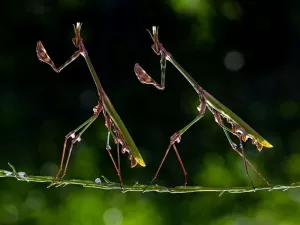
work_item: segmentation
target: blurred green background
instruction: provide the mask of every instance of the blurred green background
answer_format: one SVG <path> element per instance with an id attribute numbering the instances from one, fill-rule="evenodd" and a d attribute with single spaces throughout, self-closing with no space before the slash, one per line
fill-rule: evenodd
<path id="1" fill-rule="evenodd" d="M 55 175 L 60 159 L 64 136 L 92 115 L 92 109 L 97 103 L 96 89 L 83 58 L 78 59 L 59 74 L 37 59 L 35 49 L 37 40 L 41 40 L 57 66 L 63 63 L 75 51 L 72 42 L 74 22 L 83 22 L 82 35 L 93 64 L 108 95 L 131 134 L 145 159 L 147 167 L 130 169 L 130 163 L 123 155 L 121 162 L 122 173 L 125 184 L 146 183 L 150 181 L 163 155 L 172 134 L 183 127 L 197 115 L 198 96 L 175 68 L 168 64 L 166 78 L 166 89 L 162 92 L 152 87 L 140 84 L 133 71 L 133 65 L 137 62 L 156 79 L 160 81 L 159 58 L 151 49 L 152 41 L 146 31 L 153 25 L 160 26 L 160 39 L 164 46 L 198 83 L 247 122 L 275 147 L 259 153 L 249 140 L 245 145 L 246 155 L 272 184 L 292 183 L 300 180 L 300 159 L 299 98 L 300 4 L 277 1 L 200 0 L 132 1 L 111 0 L 93 1 L 67 0 L 20 1 L 11 0 L 2 5 L 0 65 L 0 85 L 1 147 L 0 168 L 9 170 L 7 162 L 11 162 L 18 170 L 34 175 Z M 247 194 L 225 194 L 218 198 L 218 193 L 203 193 L 179 195 L 148 193 L 129 193 L 123 194 L 118 191 L 104 191 L 73 186 L 46 189 L 46 184 L 19 182 L 13 179 L 0 179 L 0 224 L 103 224 L 107 225 L 148 224 L 178 224 L 182 225 L 225 224 L 248 225 L 252 224 L 277 225 L 300 224 L 300 191 L 296 189 L 287 191 L 262 192 Z M 188 185 L 195 185 L 219 187 L 249 186 L 242 159 L 232 151 L 222 131 L 208 113 L 184 135 L 178 148 L 188 173 Z M 107 133 L 102 116 L 83 135 L 81 142 L 75 146 L 69 167 L 67 177 L 92 180 L 103 175 L 114 181 L 119 181 L 105 149 Z M 183 176 L 173 151 L 171 151 L 156 182 L 161 185 L 174 186 L 183 184 Z M 255 185 L 265 184 L 251 169 L 250 175 Z M 116 156 L 116 148 L 111 152 Z"/>

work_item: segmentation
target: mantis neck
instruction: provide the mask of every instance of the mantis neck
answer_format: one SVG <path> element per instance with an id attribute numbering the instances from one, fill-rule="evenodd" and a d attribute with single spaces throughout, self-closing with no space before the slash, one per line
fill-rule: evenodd
<path id="1" fill-rule="evenodd" d="M 91 73 L 98 92 L 99 96 L 102 96 L 104 92 L 104 90 L 102 86 L 95 70 L 88 55 L 86 54 L 84 57 L 89 69 Z"/>
<path id="2" fill-rule="evenodd" d="M 175 60 L 172 56 L 167 55 L 167 59 L 175 66 L 186 79 L 191 85 L 198 94 L 202 94 L 198 92 L 203 89 L 202 88 L 200 85 L 198 85 L 196 81 L 181 67 Z"/>
<path id="3" fill-rule="evenodd" d="M 104 90 L 102 86 L 95 70 L 88 55 L 88 53 L 82 41 L 79 45 L 79 47 L 81 51 L 82 56 L 84 57 L 89 69 L 91 74 L 92 74 L 93 79 L 96 86 L 97 90 L 99 96 L 103 96 L 104 92 Z"/>

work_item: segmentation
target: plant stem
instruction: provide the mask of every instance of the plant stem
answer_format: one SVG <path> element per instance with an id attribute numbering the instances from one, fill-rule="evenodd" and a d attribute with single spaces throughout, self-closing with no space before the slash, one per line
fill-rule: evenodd
<path id="1" fill-rule="evenodd" d="M 185 186 L 167 187 L 156 185 L 151 185 L 147 188 L 146 192 L 153 192 L 179 194 L 183 194 L 199 192 L 216 192 L 221 195 L 225 193 L 245 193 L 250 192 L 261 191 L 271 191 L 280 190 L 284 191 L 296 188 L 300 188 L 300 182 L 296 182 L 289 185 L 278 185 L 264 186 L 256 187 L 254 191 L 251 186 L 247 187 L 234 187 L 224 188 L 214 187 L 192 186 Z M 93 181 L 88 180 L 72 179 L 64 179 L 55 185 L 55 187 L 70 185 L 80 185 L 84 187 L 91 188 L 96 188 L 104 190 L 122 190 L 119 183 L 112 182 L 103 176 L 103 182 L 99 184 Z M 9 171 L 0 169 L 0 178 L 15 178 L 19 181 L 35 182 L 48 183 L 52 183 L 55 178 L 50 176 L 33 176 L 29 175 L 21 176 L 19 175 L 11 164 L 8 164 L 13 168 Z M 147 185 L 142 185 L 137 183 L 133 185 L 123 185 L 123 192 L 143 192 Z"/>

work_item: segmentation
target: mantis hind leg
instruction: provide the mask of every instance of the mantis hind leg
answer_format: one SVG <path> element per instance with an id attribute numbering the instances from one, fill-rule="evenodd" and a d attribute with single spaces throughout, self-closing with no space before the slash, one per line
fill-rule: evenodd
<path id="1" fill-rule="evenodd" d="M 111 148 L 109 142 L 109 138 L 111 134 L 110 127 L 109 129 L 107 139 L 106 149 L 109 155 L 119 178 L 120 186 L 123 191 L 123 183 L 120 169 L 120 165 L 119 148 L 119 143 L 117 143 L 118 161 L 118 167 L 117 165 L 110 151 L 111 151 Z"/>
<path id="2" fill-rule="evenodd" d="M 242 151 L 242 154 L 236 147 L 237 145 L 233 143 L 233 141 L 231 140 L 227 131 L 223 129 L 227 138 L 229 142 L 234 144 L 235 145 L 235 149 L 231 144 L 233 150 L 241 157 L 242 157 L 245 163 L 245 167 L 248 178 L 250 179 L 247 168 L 246 164 L 250 166 L 256 174 L 260 176 L 268 186 L 270 186 L 269 182 L 262 176 L 260 172 L 258 172 L 258 171 L 249 161 L 245 156 L 244 153 L 244 151 L 241 138 L 239 138 L 240 142 L 240 147 Z M 252 183 L 251 179 L 250 182 Z M 253 187 L 253 184 L 252 185 Z"/>
<path id="3" fill-rule="evenodd" d="M 231 139 L 229 135 L 227 130 L 222 127 L 223 130 L 233 150 L 237 152 L 243 159 L 245 169 L 246 173 L 247 176 L 253 188 L 254 191 L 255 189 L 254 185 L 251 179 L 249 174 L 245 156 L 243 147 L 242 142 L 240 137 L 239 136 L 240 143 L 240 147 L 242 151 L 242 154 L 241 152 L 237 150 L 237 146 Z M 255 168 L 254 166 L 253 168 Z"/>
<path id="4" fill-rule="evenodd" d="M 180 163 L 181 168 L 184 176 L 184 186 L 188 185 L 187 184 L 187 173 L 185 169 L 184 165 L 182 161 L 179 153 L 176 147 L 176 142 L 179 143 L 181 139 L 181 136 L 193 125 L 203 117 L 206 109 L 206 105 L 205 101 L 201 101 L 201 102 L 198 108 L 199 112 L 199 115 L 192 121 L 183 128 L 177 132 L 172 135 L 170 139 L 170 143 L 160 164 L 153 178 L 149 184 L 148 184 L 144 190 L 144 193 L 150 184 L 151 185 L 157 177 L 166 158 L 168 154 L 171 147 L 173 147 L 173 151 L 174 150 L 179 163 Z"/>
<path id="5" fill-rule="evenodd" d="M 237 144 L 232 141 L 229 135 L 229 132 L 233 134 L 237 136 L 235 133 L 232 133 L 232 132 L 229 128 L 225 126 L 222 119 L 218 113 L 218 112 L 213 110 L 210 108 L 209 108 L 210 110 L 213 114 L 217 123 L 223 130 L 229 143 L 230 144 L 232 149 L 243 159 L 245 168 L 246 174 L 254 190 L 255 190 L 255 188 L 249 174 L 247 165 L 248 165 L 252 168 L 254 172 L 260 176 L 268 186 L 270 185 L 269 183 L 258 171 L 249 161 L 245 156 L 241 137 L 239 136 L 238 135 L 239 141 L 239 145 L 242 152 L 240 152 L 237 148 Z"/>

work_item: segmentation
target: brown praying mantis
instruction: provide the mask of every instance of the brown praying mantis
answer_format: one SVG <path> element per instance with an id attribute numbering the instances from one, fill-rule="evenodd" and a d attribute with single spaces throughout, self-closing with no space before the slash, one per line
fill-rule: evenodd
<path id="1" fill-rule="evenodd" d="M 161 162 L 153 178 L 148 186 L 152 184 L 157 177 L 160 170 L 172 146 L 174 150 L 184 175 L 184 186 L 187 186 L 187 174 L 180 156 L 176 147 L 176 142 L 180 143 L 181 137 L 189 128 L 203 117 L 207 107 L 212 114 L 213 114 L 215 121 L 223 130 L 232 148 L 239 156 L 243 158 L 246 172 L 254 190 L 255 190 L 254 186 L 250 178 L 247 167 L 247 163 L 269 186 L 268 182 L 247 159 L 244 154 L 243 142 L 246 142 L 249 137 L 252 141 L 252 144 L 256 145 L 258 151 L 261 151 L 263 147 L 270 148 L 274 147 L 239 117 L 205 90 L 180 66 L 173 57 L 163 46 L 159 41 L 158 36 L 158 27 L 154 26 L 152 28 L 152 33 L 147 29 L 154 43 L 151 47 L 156 54 L 161 56 L 160 60 L 161 72 L 161 81 L 159 84 L 147 74 L 139 64 L 135 64 L 134 69 L 136 75 L 140 82 L 144 84 L 150 84 L 160 90 L 164 90 L 165 86 L 165 82 L 166 62 L 168 61 L 176 67 L 177 69 L 191 85 L 199 96 L 200 104 L 197 108 L 199 112 L 198 116 L 183 128 L 171 136 L 169 145 Z M 237 144 L 232 141 L 228 133 L 235 135 L 239 140 L 239 144 L 241 151 L 237 148 Z M 231 129 L 224 124 L 223 117 L 231 125 Z"/>
<path id="2" fill-rule="evenodd" d="M 72 62 L 80 55 L 84 57 L 97 89 L 99 99 L 97 104 L 93 109 L 94 114 L 77 128 L 66 135 L 64 142 L 60 166 L 55 178 L 58 180 L 63 168 L 66 148 L 68 139 L 71 138 L 72 140 L 69 148 L 69 152 L 61 179 L 65 176 L 74 144 L 80 141 L 82 135 L 88 128 L 98 117 L 101 112 L 103 113 L 105 120 L 105 125 L 108 130 L 106 149 L 111 159 L 118 176 L 121 187 L 123 187 L 123 183 L 120 170 L 119 147 L 121 144 L 121 153 L 128 153 L 128 157 L 131 162 L 131 167 L 134 167 L 138 164 L 144 168 L 146 165 L 138 149 L 121 119 L 104 90 L 88 55 L 88 53 L 84 45 L 83 40 L 80 34 L 82 23 L 77 23 L 74 27 L 75 36 L 72 40 L 73 44 L 78 50 L 61 66 L 57 68 L 47 53 L 41 41 L 37 42 L 36 52 L 39 60 L 46 63 L 51 66 L 54 71 L 58 73 L 64 69 L 68 65 Z M 110 151 L 109 140 L 111 134 L 117 147 L 118 159 L 118 167 L 116 164 Z"/>

